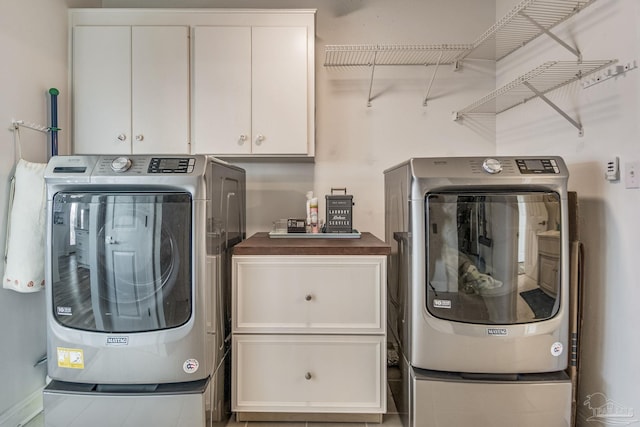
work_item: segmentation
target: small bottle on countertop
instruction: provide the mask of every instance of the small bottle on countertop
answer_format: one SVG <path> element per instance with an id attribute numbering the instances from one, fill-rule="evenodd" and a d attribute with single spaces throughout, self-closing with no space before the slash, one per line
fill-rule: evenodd
<path id="1" fill-rule="evenodd" d="M 306 195 L 307 200 L 306 201 L 306 232 L 309 233 L 311 232 L 311 200 L 313 197 L 313 191 L 308 191 Z"/>
<path id="2" fill-rule="evenodd" d="M 315 196 L 310 199 L 310 220 L 311 232 L 313 233 L 317 233 L 319 232 L 318 221 L 318 200 Z"/>

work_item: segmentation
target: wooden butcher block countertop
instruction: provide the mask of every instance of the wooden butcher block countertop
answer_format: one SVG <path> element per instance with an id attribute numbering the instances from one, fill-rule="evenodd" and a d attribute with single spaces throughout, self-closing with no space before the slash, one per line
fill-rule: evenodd
<path id="1" fill-rule="evenodd" d="M 270 238 L 267 232 L 259 232 L 233 247 L 233 255 L 388 255 L 391 247 L 370 233 L 364 231 L 359 238 Z"/>

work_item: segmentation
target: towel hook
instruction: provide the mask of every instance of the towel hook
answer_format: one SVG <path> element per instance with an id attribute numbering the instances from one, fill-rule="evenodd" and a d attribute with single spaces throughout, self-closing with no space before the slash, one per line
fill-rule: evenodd
<path id="1" fill-rule="evenodd" d="M 13 119 L 12 122 L 13 129 L 16 130 L 22 127 L 26 128 L 45 133 L 51 132 L 53 130 L 59 130 L 58 128 L 54 129 L 50 127 L 45 126 L 33 123 L 26 123 L 22 120 L 17 120 Z"/>

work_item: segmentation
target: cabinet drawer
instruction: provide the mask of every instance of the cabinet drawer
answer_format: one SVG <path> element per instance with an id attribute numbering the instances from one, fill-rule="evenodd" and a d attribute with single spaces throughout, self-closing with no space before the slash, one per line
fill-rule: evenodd
<path id="1" fill-rule="evenodd" d="M 267 332 L 280 333 L 293 332 L 316 333 L 384 333 L 385 321 L 385 291 L 384 282 L 386 265 L 384 256 L 234 256 L 233 261 L 233 308 L 234 312 L 233 327 L 234 332 Z"/>
<path id="2" fill-rule="evenodd" d="M 354 336 L 234 335 L 233 339 L 232 388 L 232 410 L 236 412 L 291 412 L 384 413 L 386 409 L 386 366 L 383 362 L 385 342 L 384 336 Z"/>

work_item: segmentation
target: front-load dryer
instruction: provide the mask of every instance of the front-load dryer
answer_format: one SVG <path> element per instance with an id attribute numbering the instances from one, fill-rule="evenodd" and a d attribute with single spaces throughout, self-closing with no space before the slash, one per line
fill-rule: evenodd
<path id="1" fill-rule="evenodd" d="M 388 382 L 405 427 L 457 427 L 463 425 L 487 425 L 503 427 L 571 426 L 572 384 L 565 371 L 569 353 L 569 302 L 567 169 L 561 157 L 504 157 L 414 158 L 385 171 L 385 237 L 392 248 L 388 268 L 388 337 L 397 355 L 399 376 Z"/>

